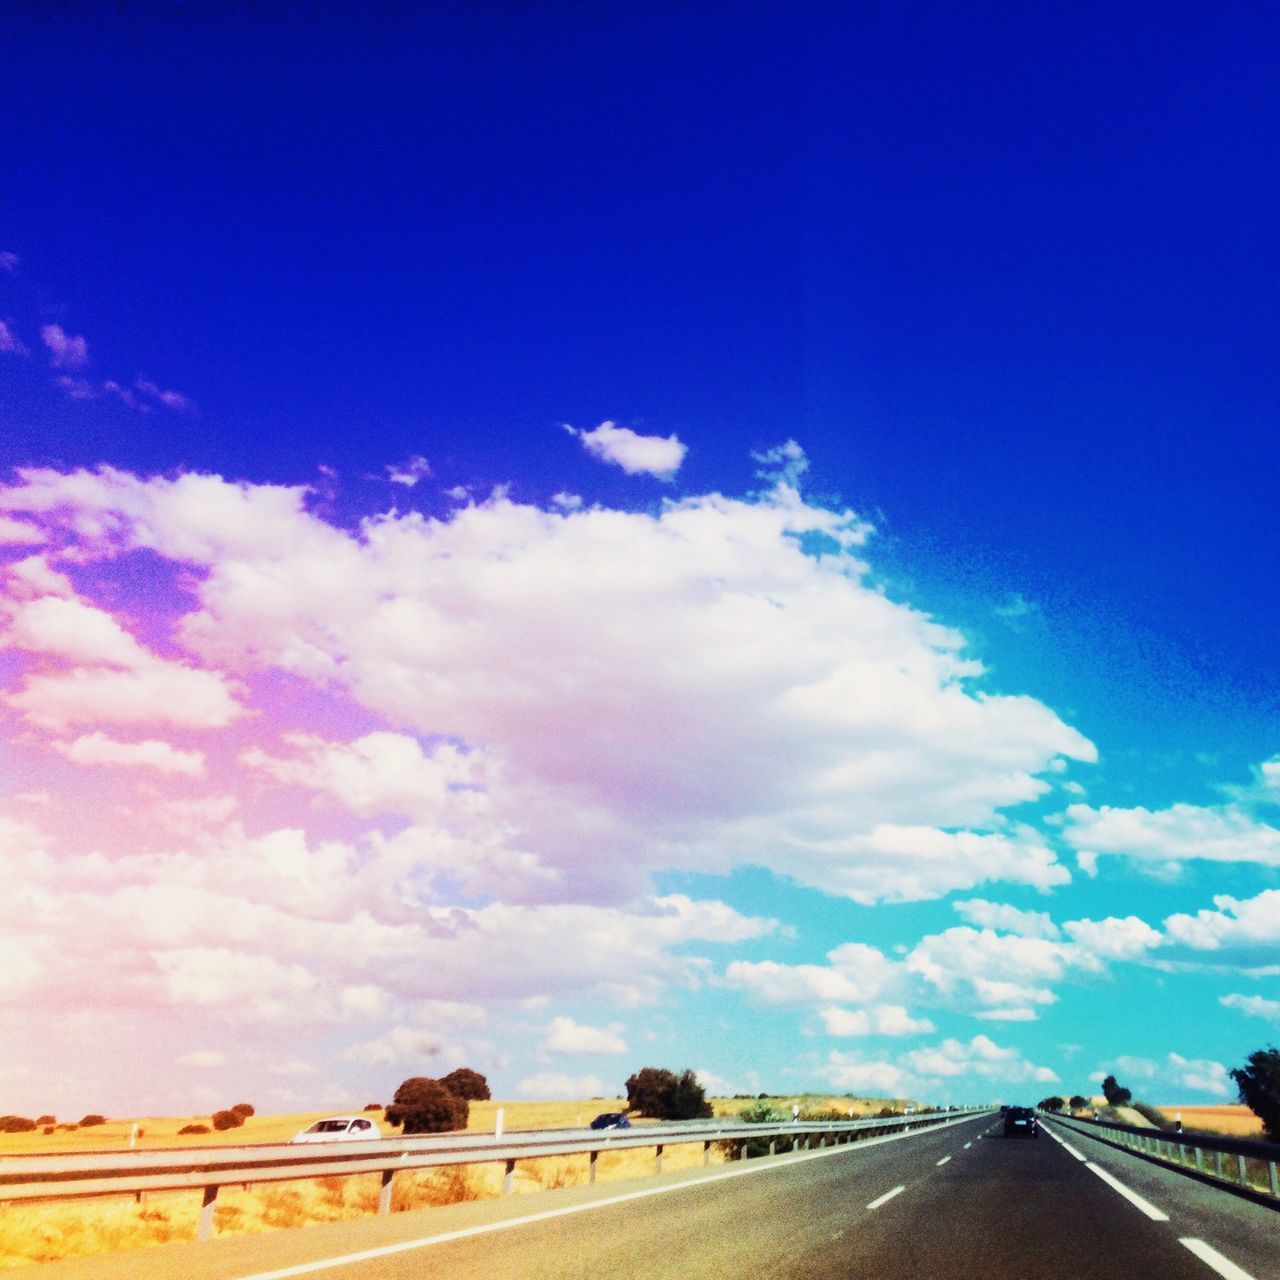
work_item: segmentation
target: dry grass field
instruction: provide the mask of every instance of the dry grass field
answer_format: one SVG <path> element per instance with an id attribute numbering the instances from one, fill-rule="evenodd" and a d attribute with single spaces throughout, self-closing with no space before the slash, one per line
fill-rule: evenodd
<path id="1" fill-rule="evenodd" d="M 1222 1105 L 1204 1106 L 1171 1104 L 1159 1106 L 1160 1110 L 1171 1118 L 1181 1114 L 1185 1129 L 1202 1131 L 1246 1138 L 1260 1138 L 1264 1135 L 1261 1121 L 1251 1110 L 1241 1105 Z"/>
<path id="2" fill-rule="evenodd" d="M 199 1193 L 151 1193 L 139 1204 L 131 1196 L 32 1206 L 0 1206 L 0 1267 L 14 1267 L 33 1262 L 130 1250 L 194 1238 L 200 1203 Z M 376 1209 L 380 1179 L 375 1176 L 319 1179 L 222 1190 L 216 1203 L 215 1228 L 219 1234 L 249 1233 L 370 1214 Z M 178 1131 L 193 1117 L 147 1117 L 52 1133 L 0 1134 L 0 1155 L 24 1152 L 67 1153 L 127 1148 L 134 1123 L 139 1126 L 137 1148 L 283 1142 L 329 1111 L 249 1117 L 241 1128 L 179 1138 Z M 393 1209 L 400 1210 L 499 1195 L 504 1171 L 496 1164 L 398 1175 Z M 493 1132 L 499 1107 L 507 1130 L 583 1126 L 601 1111 L 620 1109 L 621 1101 L 597 1100 L 561 1102 L 492 1102 L 471 1104 L 468 1130 Z M 517 1194 L 586 1182 L 589 1159 L 584 1155 L 526 1162 L 517 1165 L 514 1190 Z M 652 1148 L 601 1154 L 596 1173 L 601 1182 L 650 1174 L 655 1159 Z M 770 1100 L 784 1114 L 797 1104 L 807 1111 L 837 1109 L 859 1116 L 878 1111 L 886 1101 L 805 1095 Z M 701 1144 L 669 1146 L 664 1154 L 664 1170 L 701 1165 Z M 724 1099 L 714 1101 L 716 1115 L 736 1115 L 755 1100 Z M 713 1162 L 724 1157 L 713 1148 Z"/>

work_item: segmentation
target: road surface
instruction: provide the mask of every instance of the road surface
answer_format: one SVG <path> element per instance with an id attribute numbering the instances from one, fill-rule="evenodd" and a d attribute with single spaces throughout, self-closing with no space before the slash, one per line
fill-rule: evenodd
<path id="1" fill-rule="evenodd" d="M 280 1280 L 295 1276 L 335 1280 L 706 1280 L 714 1277 L 911 1280 L 1280 1280 L 1280 1212 L 1226 1194 L 1050 1123 L 1039 1139 L 1003 1139 L 997 1117 L 987 1116 L 899 1138 L 593 1187 L 583 1187 L 276 1233 L 38 1267 L 39 1280 Z"/>

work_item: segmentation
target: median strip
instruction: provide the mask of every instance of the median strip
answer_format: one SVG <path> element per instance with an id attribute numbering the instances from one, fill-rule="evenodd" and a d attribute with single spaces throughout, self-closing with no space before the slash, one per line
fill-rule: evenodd
<path id="1" fill-rule="evenodd" d="M 866 1209 L 871 1210 L 879 1208 L 905 1190 L 905 1185 L 901 1184 L 867 1204 Z"/>
<path id="2" fill-rule="evenodd" d="M 1131 1203 L 1153 1221 L 1169 1221 L 1169 1216 L 1123 1184 L 1106 1170 L 1091 1162 L 1086 1161 L 1086 1167 L 1098 1176 L 1114 1190 Z"/>
<path id="3" fill-rule="evenodd" d="M 1254 1280 L 1251 1276 L 1204 1241 L 1196 1238 L 1180 1238 L 1180 1243 L 1218 1273 L 1225 1280 Z"/>

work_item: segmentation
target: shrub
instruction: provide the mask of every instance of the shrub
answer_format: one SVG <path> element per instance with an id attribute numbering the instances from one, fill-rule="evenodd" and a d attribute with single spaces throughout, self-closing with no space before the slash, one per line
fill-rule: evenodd
<path id="1" fill-rule="evenodd" d="M 245 1117 L 232 1110 L 221 1110 L 213 1113 L 211 1119 L 214 1130 L 223 1131 L 243 1125 Z"/>
<path id="2" fill-rule="evenodd" d="M 708 1118 L 714 1113 L 692 1069 L 686 1069 L 678 1076 L 666 1069 L 647 1067 L 632 1075 L 626 1082 L 628 1109 L 656 1118 L 674 1120 Z"/>
<path id="3" fill-rule="evenodd" d="M 193 1123 L 183 1126 L 178 1132 L 180 1136 L 194 1134 L 206 1134 L 210 1132 L 209 1126 L 202 1124 Z"/>
<path id="4" fill-rule="evenodd" d="M 1237 1086 L 1240 1101 L 1250 1108 L 1262 1122 L 1267 1140 L 1280 1143 L 1280 1050 L 1272 1046 L 1267 1049 L 1261 1049 L 1250 1054 L 1243 1067 L 1233 1069 L 1229 1072 Z"/>
<path id="5" fill-rule="evenodd" d="M 253 1105 L 244 1102 L 235 1104 L 229 1109 L 233 1112 L 239 1115 L 243 1118 L 247 1118 L 255 1114 L 255 1109 Z"/>
<path id="6" fill-rule="evenodd" d="M 1075 1111 L 1085 1109 L 1090 1106 L 1089 1100 L 1078 1094 L 1071 1097 L 1068 1104 L 1071 1110 Z"/>
<path id="7" fill-rule="evenodd" d="M 37 1121 L 28 1118 L 12 1115 L 0 1116 L 0 1132 L 11 1133 L 29 1132 L 37 1128 Z"/>
<path id="8" fill-rule="evenodd" d="M 105 1124 L 107 1119 L 103 1116 L 98 1114 L 88 1114 L 78 1122 L 80 1127 L 90 1127 Z"/>
<path id="9" fill-rule="evenodd" d="M 902 1113 L 889 1106 L 882 1108 L 877 1114 L 879 1118 L 892 1118 L 900 1115 Z"/>
<path id="10" fill-rule="evenodd" d="M 1050 1096 L 1041 1100 L 1038 1105 L 1039 1109 L 1057 1113 L 1062 1111 L 1066 1105 L 1064 1099 L 1059 1096 Z"/>
<path id="11" fill-rule="evenodd" d="M 56 1117 L 52 1115 L 43 1115 L 37 1118 L 36 1123 L 38 1125 L 56 1125 Z"/>
<path id="12" fill-rule="evenodd" d="M 44 1135 L 48 1135 L 53 1134 L 56 1130 L 56 1125 L 46 1125 L 42 1131 Z"/>
<path id="13" fill-rule="evenodd" d="M 768 1154 L 770 1142 L 768 1138 L 753 1137 L 744 1139 L 723 1139 L 717 1144 L 730 1160 L 755 1158 Z M 766 1102 L 756 1100 L 754 1105 L 745 1108 L 739 1114 L 739 1120 L 746 1124 L 779 1123 L 789 1118 L 773 1108 Z M 784 1140 L 789 1148 L 792 1144 L 792 1139 Z"/>
<path id="14" fill-rule="evenodd" d="M 1113 1107 L 1128 1106 L 1132 1098 L 1131 1090 L 1119 1085 L 1113 1074 L 1104 1079 L 1101 1086 L 1106 1102 Z"/>
<path id="15" fill-rule="evenodd" d="M 471 1069 L 463 1067 L 453 1070 L 439 1080 L 442 1085 L 457 1096 L 470 1101 L 487 1101 L 491 1099 L 491 1093 L 486 1078 L 481 1074 Z"/>
<path id="16" fill-rule="evenodd" d="M 386 1122 L 394 1126 L 403 1125 L 405 1134 L 442 1132 L 466 1128 L 469 1111 L 469 1103 L 444 1086 L 440 1080 L 423 1077 L 413 1077 L 404 1081 L 395 1093 L 392 1106 L 386 1108 Z"/>
<path id="17" fill-rule="evenodd" d="M 367 1112 L 374 1112 L 383 1110 L 382 1104 L 376 1103 L 369 1103 L 371 1104 L 366 1104 L 363 1110 Z"/>

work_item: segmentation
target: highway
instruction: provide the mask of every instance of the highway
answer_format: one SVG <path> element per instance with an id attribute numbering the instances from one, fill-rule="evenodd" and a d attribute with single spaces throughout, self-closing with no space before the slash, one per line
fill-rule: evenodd
<path id="1" fill-rule="evenodd" d="M 577 1188 L 276 1233 L 40 1266 L 41 1280 L 278 1280 L 301 1275 L 326 1280 L 651 1280 L 658 1278 L 765 1277 L 990 1280 L 1280 1280 L 1280 1212 L 1224 1193 L 1051 1124 L 1038 1139 L 1003 1139 L 997 1117 L 986 1116 L 908 1136 L 620 1183 Z"/>

